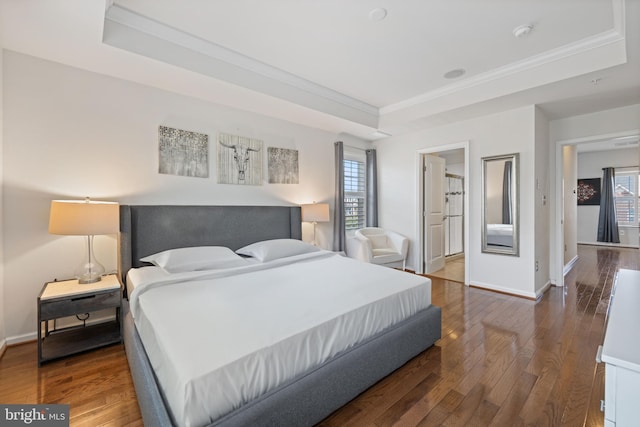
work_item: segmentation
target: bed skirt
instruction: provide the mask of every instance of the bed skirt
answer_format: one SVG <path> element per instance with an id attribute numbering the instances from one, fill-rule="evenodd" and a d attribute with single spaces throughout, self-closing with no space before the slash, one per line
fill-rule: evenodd
<path id="1" fill-rule="evenodd" d="M 432 305 L 413 316 L 331 359 L 320 366 L 269 392 L 208 425 L 211 426 L 281 426 L 286 425 L 311 426 L 319 422 L 380 380 L 435 343 L 441 336 L 441 308 Z M 144 424 L 148 426 L 161 427 L 174 425 L 160 390 L 130 313 L 126 310 L 124 322 L 124 338 L 125 348 Z"/>

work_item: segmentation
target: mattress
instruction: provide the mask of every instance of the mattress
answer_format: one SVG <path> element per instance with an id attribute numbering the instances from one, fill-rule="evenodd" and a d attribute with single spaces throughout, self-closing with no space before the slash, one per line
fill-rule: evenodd
<path id="1" fill-rule="evenodd" d="M 151 266 L 145 272 L 136 271 L 129 276 L 136 282 L 130 295 L 132 315 L 161 388 L 176 424 L 183 426 L 205 425 L 276 387 L 301 375 L 340 353 L 429 306 L 431 302 L 431 283 L 427 278 L 361 262 L 323 251 L 221 271 L 171 274 L 154 272 Z"/>

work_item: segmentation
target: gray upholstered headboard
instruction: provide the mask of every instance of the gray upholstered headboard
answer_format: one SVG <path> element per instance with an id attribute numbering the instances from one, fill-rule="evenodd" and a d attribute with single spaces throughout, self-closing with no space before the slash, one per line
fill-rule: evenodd
<path id="1" fill-rule="evenodd" d="M 301 239 L 301 207 L 281 206 L 192 206 L 170 205 L 120 205 L 120 229 L 118 259 L 118 274 L 123 284 L 130 268 L 146 265 L 139 258 L 165 250 L 182 247 L 209 246 L 215 245 L 228 247 L 234 250 L 258 241 L 280 238 Z"/>

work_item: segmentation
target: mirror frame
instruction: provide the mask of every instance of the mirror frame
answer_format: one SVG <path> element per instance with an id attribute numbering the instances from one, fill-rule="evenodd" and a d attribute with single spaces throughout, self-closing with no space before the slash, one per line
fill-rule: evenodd
<path id="1" fill-rule="evenodd" d="M 482 206 L 482 215 L 481 219 L 482 233 L 482 252 L 487 253 L 514 256 L 519 257 L 519 181 L 519 153 L 485 157 L 482 158 L 482 194 L 481 198 Z M 513 218 L 512 222 L 513 226 L 512 243 L 512 247 L 492 245 L 489 245 L 487 239 L 487 193 L 487 164 L 494 161 L 512 161 L 512 190 L 513 209 L 512 214 Z"/>

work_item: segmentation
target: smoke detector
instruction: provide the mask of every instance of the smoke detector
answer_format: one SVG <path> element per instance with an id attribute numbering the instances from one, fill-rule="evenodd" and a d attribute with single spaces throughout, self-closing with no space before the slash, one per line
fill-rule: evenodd
<path id="1" fill-rule="evenodd" d="M 533 25 L 520 25 L 513 30 L 513 35 L 517 38 L 522 38 L 528 35 L 532 30 L 533 29 Z"/>

